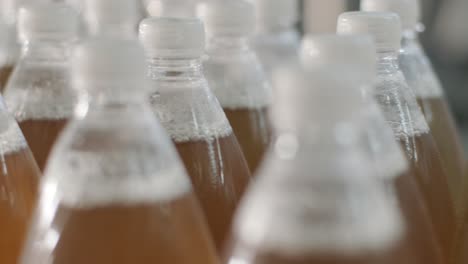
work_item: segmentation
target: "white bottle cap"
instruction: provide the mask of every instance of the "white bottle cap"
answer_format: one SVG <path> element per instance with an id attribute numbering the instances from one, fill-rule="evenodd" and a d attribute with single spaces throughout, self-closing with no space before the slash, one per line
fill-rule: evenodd
<path id="1" fill-rule="evenodd" d="M 256 12 L 257 27 L 259 30 L 270 29 L 287 29 L 292 27 L 298 22 L 300 18 L 299 11 L 299 0 L 249 0 L 254 4 Z"/>
<path id="2" fill-rule="evenodd" d="M 314 70 L 320 69 L 339 72 L 336 74 L 351 74 L 355 78 L 360 81 L 368 83 L 372 81 L 376 74 L 377 63 L 375 50 L 375 45 L 372 39 L 369 35 L 351 35 L 343 36 L 331 35 L 311 35 L 304 38 L 300 52 L 301 61 L 305 67 Z"/>
<path id="3" fill-rule="evenodd" d="M 339 79 L 323 70 L 312 71 L 303 69 L 303 67 L 290 65 L 276 70 L 273 79 L 276 93 L 273 111 L 274 123 L 278 130 L 287 129 L 299 129 L 312 121 L 334 122 L 356 116 L 362 108 L 362 97 L 359 91 L 355 89 L 349 89 L 349 82 L 344 79 Z"/>
<path id="4" fill-rule="evenodd" d="M 340 15 L 338 19 L 338 25 L 337 32 L 342 35 L 351 34 L 368 34 L 372 36 L 376 44 L 377 52 L 387 52 L 398 51 L 401 45 L 402 31 L 401 22 L 397 14 L 388 12 L 347 12 Z"/>
<path id="5" fill-rule="evenodd" d="M 414 30 L 417 26 L 420 21 L 421 17 L 421 9 L 419 0 L 361 0 L 361 11 L 394 12 L 400 16 L 404 29 L 409 29 Z"/>
<path id="6" fill-rule="evenodd" d="M 143 49 L 137 40 L 124 39 L 120 38 L 93 38 L 84 43 L 76 48 L 72 62 L 72 74 L 74 87 L 79 90 L 85 90 L 100 89 L 99 92 L 103 89 L 109 89 L 109 91 L 102 91 L 106 94 L 121 93 L 125 95 L 139 94 L 144 93 L 147 87 L 146 78 L 146 62 Z"/>
<path id="7" fill-rule="evenodd" d="M 211 1 L 207 1 L 200 4 L 197 11 L 198 15 L 205 23 L 207 33 L 211 36 L 232 36 L 236 37 L 243 36 L 247 36 L 253 33 L 255 28 L 255 14 L 253 5 L 243 0 L 238 0 L 234 1 L 230 0 L 215 0 Z"/>
<path id="8" fill-rule="evenodd" d="M 204 53 L 205 39 L 205 35 L 203 23 L 198 19 L 166 18 L 147 18 L 140 23 L 139 33 L 139 37 L 143 45 L 148 56 L 163 58 L 195 58 L 199 57 Z"/>
<path id="9" fill-rule="evenodd" d="M 36 38 L 50 38 L 73 39 L 78 37 L 79 27 L 79 15 L 75 10 L 66 4 L 54 3 L 40 3 L 30 4 L 21 8 L 20 7 L 18 21 L 18 34 L 19 40 L 23 42 Z"/>
<path id="10" fill-rule="evenodd" d="M 101 35 L 103 34 L 108 35 L 127 36 L 130 34 L 135 35 L 139 20 L 140 20 L 140 11 L 139 2 L 136 0 L 84 0 L 83 13 L 86 22 L 88 26 L 88 29 L 92 35 Z"/>

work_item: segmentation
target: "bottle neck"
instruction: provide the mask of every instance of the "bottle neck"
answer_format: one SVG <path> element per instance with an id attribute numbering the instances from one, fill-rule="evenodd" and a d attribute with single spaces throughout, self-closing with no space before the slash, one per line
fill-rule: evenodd
<path id="1" fill-rule="evenodd" d="M 398 51 L 386 51 L 384 52 L 377 52 L 377 70 L 379 74 L 384 73 L 395 72 L 399 70 L 398 57 Z"/>
<path id="2" fill-rule="evenodd" d="M 72 50 L 71 48 L 72 42 L 68 41 L 51 39 L 49 40 L 33 40 L 24 42 L 22 46 L 22 57 L 29 60 L 38 61 L 55 61 L 60 62 L 68 60 L 70 58 Z"/>
<path id="3" fill-rule="evenodd" d="M 151 78 L 161 81 L 193 81 L 198 80 L 203 78 L 202 62 L 201 58 L 187 59 L 177 59 L 155 58 L 149 58 L 148 60 L 149 74 Z"/>
<path id="4" fill-rule="evenodd" d="M 211 53 L 221 52 L 238 53 L 246 52 L 250 51 L 249 40 L 247 37 L 220 36 L 213 36 L 208 38 L 207 45 L 207 50 Z"/>

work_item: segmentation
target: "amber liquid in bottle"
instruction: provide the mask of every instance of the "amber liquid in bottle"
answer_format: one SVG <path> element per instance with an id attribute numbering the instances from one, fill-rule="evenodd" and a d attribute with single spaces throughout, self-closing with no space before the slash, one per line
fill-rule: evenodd
<path id="1" fill-rule="evenodd" d="M 256 109 L 237 109 L 233 110 L 224 108 L 224 110 L 244 153 L 244 154 L 253 176 L 261 163 L 266 151 L 269 146 L 272 135 L 272 131 L 268 117 L 268 108 Z"/>
<path id="2" fill-rule="evenodd" d="M 0 258 L 0 263 L 5 264 L 14 264 L 18 263 L 21 252 L 32 213 L 36 203 L 37 195 L 37 190 L 40 173 L 32 155 L 28 148 L 24 148 L 19 150 L 8 153 L 1 156 L 0 167 Z"/>

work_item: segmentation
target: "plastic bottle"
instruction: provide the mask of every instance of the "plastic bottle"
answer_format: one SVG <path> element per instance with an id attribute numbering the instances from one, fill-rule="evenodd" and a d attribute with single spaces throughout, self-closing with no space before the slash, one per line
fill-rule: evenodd
<path id="1" fill-rule="evenodd" d="M 173 140 L 179 153 L 192 180 L 195 192 L 201 203 L 218 250 L 221 250 L 226 235 L 229 230 L 234 212 L 249 182 L 250 174 L 244 155 L 229 123 L 219 103 L 209 87 L 203 74 L 201 57 L 204 53 L 205 34 L 202 22 L 198 19 L 152 18 L 143 21 L 140 25 L 140 38 L 145 48 L 149 65 L 148 75 L 151 80 L 152 93 L 150 98 L 153 110 L 156 115 Z"/>
<path id="2" fill-rule="evenodd" d="M 341 15 L 338 20 L 338 33 L 343 34 L 370 34 L 376 42 L 378 67 L 377 82 L 374 93 L 388 123 L 392 128 L 396 139 L 401 145 L 406 154 L 412 168 L 412 172 L 416 177 L 424 197 L 439 241 L 442 248 L 445 260 L 449 261 L 453 246 L 457 223 L 452 198 L 450 194 L 445 171 L 437 147 L 420 108 L 412 91 L 408 86 L 398 64 L 398 55 L 401 39 L 401 23 L 397 14 L 382 12 L 349 12 Z"/>
<path id="3" fill-rule="evenodd" d="M 382 112 L 373 96 L 373 88 L 376 77 L 376 62 L 375 45 L 370 36 L 366 35 L 349 35 L 345 36 L 331 35 L 309 35 L 303 41 L 301 51 L 301 59 L 304 65 L 311 70 L 321 70 L 330 72 L 335 78 L 348 80 L 348 89 L 353 89 L 362 95 L 363 113 L 363 128 L 374 167 L 377 173 L 378 179 L 387 186 L 389 198 L 395 200 L 400 208 L 407 226 L 407 232 L 402 246 L 407 258 L 404 263 L 443 263 L 440 247 L 436 238 L 424 200 L 416 178 L 409 170 L 408 162 L 401 148 L 397 142 L 390 127 L 386 122 Z"/>
<path id="4" fill-rule="evenodd" d="M 285 64 L 297 61 L 298 57 L 298 52 L 300 44 L 300 34 L 296 27 L 299 20 L 299 1 L 295 0 L 249 0 L 254 4 L 256 12 L 256 33 L 252 40 L 252 44 L 262 64 L 270 79 L 272 81 L 274 69 Z"/>
<path id="5" fill-rule="evenodd" d="M 69 72 L 70 55 L 77 40 L 78 28 L 78 14 L 66 4 L 52 3 L 34 3 L 21 8 L 19 12 L 18 30 L 19 38 L 22 43 L 22 55 L 15 69 L 5 90 L 5 100 L 8 107 L 18 122 L 27 140 L 41 171 L 44 169 L 49 153 L 59 134 L 67 122 L 73 115 L 73 110 L 77 102 L 76 92 L 72 89 Z"/>
<path id="6" fill-rule="evenodd" d="M 325 73 L 315 74 L 291 68 L 275 73 L 275 85 L 279 95 L 274 108 L 274 123 L 278 136 L 271 151 L 267 156 L 252 187 L 246 195 L 233 228 L 233 239 L 229 249 L 226 263 L 277 264 L 324 264 L 337 263 L 344 264 L 399 263 L 401 255 L 397 250 L 404 231 L 398 210 L 387 198 L 383 187 L 376 179 L 376 172 L 372 168 L 367 146 L 362 139 L 364 134 L 359 125 L 362 102 L 359 93 L 348 88 L 346 82 L 329 76 Z"/>
<path id="7" fill-rule="evenodd" d="M 207 56 L 204 62 L 205 75 L 211 88 L 217 97 L 226 114 L 242 148 L 253 175 L 261 162 L 264 154 L 269 145 L 272 132 L 271 126 L 267 114 L 272 102 L 272 90 L 261 65 L 256 55 L 249 45 L 249 39 L 255 28 L 254 7 L 250 4 L 242 0 L 238 1 L 221 0 L 219 1 L 209 1 L 199 6 L 199 12 L 205 23 L 207 34 Z"/>
<path id="8" fill-rule="evenodd" d="M 198 203 L 193 194 L 190 181 L 168 137 L 155 119 L 147 102 L 147 82 L 145 74 L 144 52 L 137 41 L 108 38 L 90 40 L 76 48 L 72 67 L 74 87 L 81 92 L 80 102 L 74 118 L 67 127 L 55 147 L 42 184 L 40 201 L 21 263 L 26 264 L 50 263 L 55 264 L 123 264 L 146 263 L 217 263 L 217 257 Z"/>
<path id="9" fill-rule="evenodd" d="M 424 27 L 420 22 L 421 9 L 419 0 L 361 0 L 361 9 L 365 11 L 389 11 L 398 13 L 402 19 L 403 33 L 403 37 L 401 51 L 399 57 L 400 66 L 410 87 L 415 94 L 419 104 L 422 109 L 440 152 L 443 163 L 447 171 L 448 181 L 452 196 L 456 204 L 457 217 L 461 217 L 464 211 L 463 206 L 464 181 L 465 161 L 462 142 L 452 113 L 450 109 L 441 84 L 432 66 L 419 41 L 418 35 Z"/>

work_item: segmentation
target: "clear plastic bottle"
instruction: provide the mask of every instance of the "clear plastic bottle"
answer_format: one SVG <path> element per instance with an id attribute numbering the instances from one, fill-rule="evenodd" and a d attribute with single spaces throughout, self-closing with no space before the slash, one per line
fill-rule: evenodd
<path id="1" fill-rule="evenodd" d="M 221 0 L 217 1 L 208 1 L 200 6 L 199 11 L 205 23 L 207 34 L 207 56 L 204 62 L 205 75 L 211 88 L 214 92 L 225 112 L 245 155 L 245 156 L 253 175 L 258 167 L 270 142 L 272 130 L 268 117 L 268 111 L 272 102 L 272 89 L 256 55 L 249 45 L 249 37 L 254 31 L 255 23 L 253 6 L 243 0 L 238 1 Z"/>
<path id="2" fill-rule="evenodd" d="M 21 264 L 123 264 L 146 263 L 203 263 L 218 264 L 215 250 L 199 205 L 192 191 L 190 181 L 169 139 L 161 126 L 155 119 L 147 99 L 147 86 L 144 52 L 136 40 L 125 40 L 114 38 L 92 39 L 77 48 L 73 57 L 72 72 L 74 86 L 81 94 L 75 117 L 66 128 L 54 149 L 44 177 L 39 204 L 22 259 Z"/>
<path id="3" fill-rule="evenodd" d="M 140 26 L 140 38 L 146 51 L 149 68 L 148 72 L 152 86 L 151 103 L 154 112 L 170 135 L 179 153 L 192 180 L 195 192 L 200 201 L 218 250 L 222 250 L 222 245 L 229 230 L 235 209 L 249 182 L 250 174 L 244 155 L 229 123 L 218 101 L 208 86 L 202 70 L 201 57 L 204 53 L 205 41 L 204 27 L 201 21 L 197 19 L 158 18 L 144 19 Z"/>
<path id="4" fill-rule="evenodd" d="M 36 3 L 20 8 L 18 26 L 19 39 L 22 43 L 22 56 L 15 69 L 5 90 L 5 100 L 8 107 L 18 122 L 29 144 L 41 171 L 44 169 L 49 153 L 59 134 L 67 122 L 73 115 L 73 110 L 77 101 L 76 93 L 71 86 L 69 72 L 70 55 L 77 39 L 78 25 L 78 14 L 66 4 L 48 3 Z"/>
<path id="5" fill-rule="evenodd" d="M 343 34 L 370 34 L 375 40 L 377 47 L 378 66 L 377 83 L 373 93 L 380 105 L 388 124 L 392 127 L 395 137 L 405 151 L 424 197 L 445 258 L 448 261 L 452 252 L 457 223 L 452 199 L 449 189 L 446 174 L 436 145 L 420 108 L 412 91 L 408 86 L 398 64 L 398 52 L 400 48 L 401 36 L 401 23 L 397 14 L 381 12 L 349 12 L 341 15 L 338 20 L 338 33 Z"/>
<path id="6" fill-rule="evenodd" d="M 362 103 L 364 108 L 363 125 L 362 127 L 367 138 L 370 153 L 374 167 L 381 181 L 387 186 L 389 198 L 397 201 L 407 225 L 407 233 L 402 247 L 406 250 L 408 258 L 407 263 L 419 264 L 443 263 L 440 247 L 437 241 L 423 197 L 416 178 L 409 170 L 408 163 L 401 148 L 393 136 L 393 132 L 387 123 L 372 93 L 376 72 L 376 62 L 375 45 L 369 35 L 350 35 L 346 36 L 330 35 L 311 35 L 304 38 L 301 50 L 301 60 L 305 67 L 312 70 L 324 70 L 330 72 L 334 77 L 347 80 L 349 89 L 354 89 L 356 93 L 362 93 Z"/>
<path id="7" fill-rule="evenodd" d="M 415 94 L 419 104 L 422 109 L 440 152 L 443 163 L 448 173 L 449 185 L 453 199 L 456 203 L 456 211 L 459 218 L 464 213 L 463 204 L 464 182 L 465 161 L 462 142 L 454 119 L 441 84 L 433 69 L 431 64 L 420 43 L 418 37 L 419 33 L 424 26 L 420 23 L 420 17 L 421 9 L 419 0 L 361 0 L 361 9 L 368 11 L 389 11 L 398 13 L 402 19 L 403 31 L 403 37 L 401 51 L 399 57 L 400 66 L 410 87 Z"/>
<path id="8" fill-rule="evenodd" d="M 136 38 L 137 35 L 138 25 L 142 17 L 141 6 L 141 0 L 84 0 L 82 4 L 82 13 L 85 21 L 88 34 L 92 36 L 108 35 L 129 38 Z"/>
<path id="9" fill-rule="evenodd" d="M 372 168 L 363 133 L 360 127 L 362 101 L 359 93 L 348 88 L 347 82 L 322 74 L 314 74 L 296 69 L 290 68 L 275 74 L 275 85 L 279 95 L 274 108 L 274 123 L 278 136 L 271 151 L 267 156 L 256 179 L 241 206 L 233 228 L 233 239 L 229 249 L 226 263 L 273 264 L 330 264 L 334 263 L 347 264 L 400 263 L 402 256 L 398 249 L 404 230 L 399 212 L 392 202 L 387 199 L 383 185 L 376 180 L 376 172 Z"/>
<path id="10" fill-rule="evenodd" d="M 256 12 L 256 33 L 252 40 L 252 44 L 266 72 L 272 80 L 274 69 L 285 64 L 297 61 L 298 57 L 298 52 L 301 38 L 296 26 L 299 21 L 299 0 L 248 0 L 254 4 Z"/>
<path id="11" fill-rule="evenodd" d="M 0 235 L 0 263 L 5 264 L 16 264 L 18 262 L 23 244 L 26 237 L 26 233 L 37 198 L 37 191 L 40 173 L 34 158 L 18 125 L 14 119 L 8 112 L 3 102 L 3 98 L 0 96 Z"/>

